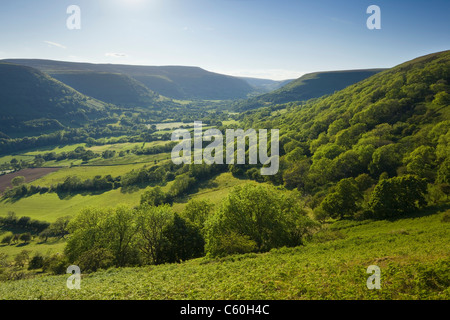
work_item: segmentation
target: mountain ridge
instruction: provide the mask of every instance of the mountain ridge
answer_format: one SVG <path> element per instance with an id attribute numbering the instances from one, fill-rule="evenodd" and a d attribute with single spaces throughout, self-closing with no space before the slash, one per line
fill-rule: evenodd
<path id="1" fill-rule="evenodd" d="M 108 104 L 104 102 L 85 95 L 65 84 L 34 68 L 10 63 L 0 62 L 0 121 L 1 131 L 5 133 L 16 130 L 24 125 L 27 121 L 41 119 L 50 119 L 63 122 L 82 124 L 89 118 L 103 117 L 107 114 Z M 50 121 L 53 126 L 54 121 Z"/>
<path id="2" fill-rule="evenodd" d="M 240 98 L 246 98 L 253 90 L 249 83 L 237 77 L 230 76 L 208 71 L 202 68 L 193 66 L 178 66 L 174 65 L 166 66 L 150 66 L 118 64 L 98 64 L 79 62 L 72 62 L 41 59 L 5 59 L 4 61 L 22 65 L 26 65 L 37 69 L 50 75 L 57 73 L 71 72 L 76 71 L 92 71 L 114 73 L 121 73 L 130 77 L 140 82 L 150 90 L 172 99 L 226 100 Z"/>
<path id="3" fill-rule="evenodd" d="M 353 84 L 363 80 L 377 73 L 388 69 L 380 68 L 362 69 L 342 70 L 322 71 L 309 73 L 289 82 L 280 88 L 268 93 L 239 102 L 235 106 L 238 111 L 244 111 L 261 107 L 273 103 L 278 103 L 278 104 L 296 101 L 306 101 L 313 98 L 317 98 L 343 89 Z"/>

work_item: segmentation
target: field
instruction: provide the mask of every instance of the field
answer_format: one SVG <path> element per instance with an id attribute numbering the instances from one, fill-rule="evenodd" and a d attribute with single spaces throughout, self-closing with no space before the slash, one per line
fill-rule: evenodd
<path id="1" fill-rule="evenodd" d="M 0 193 L 2 193 L 7 187 L 11 187 L 11 181 L 14 177 L 21 176 L 25 177 L 25 181 L 28 183 L 38 179 L 42 177 L 58 170 L 60 169 L 58 168 L 28 168 L 16 172 L 0 176 Z"/>
<path id="2" fill-rule="evenodd" d="M 91 179 L 98 175 L 104 176 L 109 175 L 117 176 L 122 175 L 134 169 L 139 169 L 146 165 L 143 163 L 141 164 L 118 165 L 116 166 L 83 166 L 68 168 L 63 168 L 55 172 L 53 172 L 39 179 L 32 182 L 32 185 L 49 186 L 53 184 L 61 183 L 69 176 L 77 176 L 81 179 Z"/>
<path id="3" fill-rule="evenodd" d="M 223 173 L 206 182 L 199 186 L 195 193 L 187 195 L 173 204 L 173 207 L 176 212 L 181 212 L 185 206 L 187 202 L 191 199 L 201 200 L 205 200 L 209 201 L 217 207 L 220 203 L 227 195 L 232 188 L 238 185 L 241 185 L 245 183 L 254 183 L 256 182 L 235 178 L 231 173 L 227 172 L 228 173 Z"/>
<path id="4" fill-rule="evenodd" d="M 10 257 L 14 257 L 22 251 L 24 250 L 29 251 L 32 257 L 37 252 L 43 255 L 48 255 L 56 253 L 62 253 L 66 242 L 65 239 L 50 239 L 46 242 L 43 242 L 37 238 L 36 238 L 29 243 L 25 244 L 22 243 L 10 245 L 0 245 L 0 252 L 6 254 Z M 3 231 L 2 233 L 0 229 L 0 237 L 7 233 Z"/>
<path id="5" fill-rule="evenodd" d="M 139 204 L 140 196 L 145 190 L 144 188 L 132 193 L 122 193 L 120 189 L 118 189 L 96 194 L 80 194 L 60 198 L 56 193 L 36 194 L 32 196 L 24 198 L 18 201 L 10 201 L 4 200 L 0 202 L 1 210 L 0 212 L 3 217 L 9 211 L 15 212 L 18 217 L 24 216 L 28 216 L 32 218 L 49 222 L 53 222 L 59 217 L 68 215 L 73 216 L 77 214 L 82 208 L 90 206 L 111 207 L 124 203 L 131 206 Z"/>
<path id="6" fill-rule="evenodd" d="M 442 220 L 444 213 L 438 210 L 430 210 L 410 217 L 394 221 L 341 221 L 330 225 L 327 232 L 316 236 L 300 247 L 274 249 L 268 253 L 237 255 L 219 259 L 202 258 L 181 263 L 137 268 L 113 268 L 82 276 L 81 290 L 70 290 L 66 288 L 66 276 L 50 276 L 4 283 L 0 287 L 0 296 L 4 299 L 287 299 L 441 299 L 446 300 L 450 298 L 449 282 L 450 268 L 450 236 L 448 223 Z M 366 270 L 369 265 L 377 265 L 381 270 L 381 290 L 368 290 L 366 283 L 368 276 Z"/>

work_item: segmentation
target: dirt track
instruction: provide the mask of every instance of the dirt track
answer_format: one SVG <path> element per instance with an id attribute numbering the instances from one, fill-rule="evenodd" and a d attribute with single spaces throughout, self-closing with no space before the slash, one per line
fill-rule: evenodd
<path id="1" fill-rule="evenodd" d="M 11 180 L 15 177 L 20 176 L 24 176 L 26 180 L 26 182 L 30 182 L 35 180 L 52 172 L 59 170 L 61 168 L 27 168 L 16 172 L 7 174 L 0 176 L 0 195 L 7 187 L 11 187 Z"/>

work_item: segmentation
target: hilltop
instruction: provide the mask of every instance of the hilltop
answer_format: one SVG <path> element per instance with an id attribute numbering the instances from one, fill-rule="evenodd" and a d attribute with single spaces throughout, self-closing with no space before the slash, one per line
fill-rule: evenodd
<path id="1" fill-rule="evenodd" d="M 365 69 L 361 70 L 355 70 L 333 71 L 308 73 L 297 79 L 291 81 L 281 82 L 281 87 L 273 91 L 241 102 L 237 104 L 237 110 L 242 111 L 253 109 L 272 104 L 277 104 L 295 101 L 305 101 L 313 98 L 317 98 L 343 89 L 349 86 L 373 75 L 385 69 Z"/>
<path id="2" fill-rule="evenodd" d="M 62 80 L 71 82 L 75 81 L 73 74 L 75 71 L 80 76 L 82 75 L 84 81 L 88 81 L 92 83 L 90 90 L 94 90 L 103 91 L 103 89 L 95 86 L 96 82 L 94 79 L 88 80 L 89 77 L 98 77 L 98 73 L 103 73 L 103 77 L 112 76 L 114 74 L 121 74 L 137 81 L 144 85 L 147 89 L 163 96 L 174 99 L 182 99 L 219 100 L 244 98 L 254 90 L 247 82 L 239 78 L 207 71 L 199 67 L 181 66 L 145 66 L 110 64 L 97 64 L 31 59 L 8 59 L 4 61 L 32 67 Z"/>
<path id="3" fill-rule="evenodd" d="M 158 94 L 150 90 L 138 81 L 126 75 L 118 73 L 99 72 L 91 71 L 69 71 L 67 72 L 57 72 L 51 73 L 52 77 L 68 85 L 78 91 L 84 94 L 105 102 L 117 105 L 132 106 L 137 106 L 148 107 L 154 105 L 160 98 Z"/>
<path id="4" fill-rule="evenodd" d="M 1 131 L 7 134 L 8 132 L 22 130 L 28 130 L 31 128 L 44 130 L 61 128 L 63 124 L 82 124 L 89 118 L 97 118 L 107 115 L 108 104 L 82 94 L 79 92 L 44 73 L 34 68 L 2 62 L 0 66 L 0 123 Z"/>

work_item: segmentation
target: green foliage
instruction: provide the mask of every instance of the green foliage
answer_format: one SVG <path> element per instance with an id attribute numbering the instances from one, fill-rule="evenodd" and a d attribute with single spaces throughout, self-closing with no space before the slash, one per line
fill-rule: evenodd
<path id="1" fill-rule="evenodd" d="M 24 233 L 19 236 L 19 240 L 25 242 L 23 243 L 27 243 L 30 242 L 31 238 L 31 234 L 28 232 L 26 233 Z"/>
<path id="2" fill-rule="evenodd" d="M 161 187 L 157 186 L 153 188 L 152 188 L 141 195 L 141 198 L 140 203 L 143 204 L 147 204 L 153 206 L 158 206 L 163 204 L 166 203 L 167 197 L 166 199 L 166 194 L 162 191 Z"/>
<path id="3" fill-rule="evenodd" d="M 83 210 L 69 223 L 68 228 L 71 233 L 65 249 L 65 253 L 69 260 L 73 262 L 81 258 L 85 252 L 98 248 L 106 249 L 113 254 L 113 261 L 115 265 L 120 266 L 136 263 L 136 251 L 132 246 L 136 230 L 134 222 L 134 213 L 132 209 L 124 206 L 119 206 L 114 209 L 109 209 L 87 208 Z M 92 251 L 84 257 L 90 262 Z M 91 263 L 85 261 L 88 265 L 96 265 Z"/>
<path id="4" fill-rule="evenodd" d="M 16 176 L 18 177 L 14 177 L 11 181 L 11 185 L 14 186 L 18 186 L 23 184 L 24 182 L 25 184 L 25 177 L 21 176 Z"/>
<path id="5" fill-rule="evenodd" d="M 379 176 L 381 173 L 385 172 L 391 177 L 396 175 L 396 170 L 400 164 L 401 160 L 398 148 L 395 144 L 389 144 L 376 149 L 372 156 L 372 161 L 369 166 L 369 172 L 375 176 Z"/>
<path id="6" fill-rule="evenodd" d="M 328 212 L 316 208 L 316 213 L 324 218 L 332 212 L 336 215 L 342 211 L 338 206 L 339 200 L 334 193 L 333 186 L 343 179 L 360 177 L 357 183 L 360 192 L 365 192 L 365 197 L 361 202 L 362 211 L 358 215 L 359 219 L 368 205 L 368 195 L 372 186 L 377 180 L 409 174 L 417 175 L 436 187 L 429 187 L 436 191 L 432 201 L 438 202 L 443 200 L 445 184 L 449 184 L 450 132 L 450 110 L 446 98 L 450 91 L 450 53 L 446 51 L 418 58 L 372 76 L 333 94 L 305 102 L 298 102 L 281 105 L 267 104 L 258 110 L 245 112 L 239 117 L 245 128 L 280 128 L 280 137 L 281 153 L 278 183 L 290 189 L 297 189 L 314 200 L 311 204 L 315 207 L 319 193 L 330 194 L 324 205 L 328 208 Z M 241 168 L 233 168 L 236 172 Z M 359 208 L 353 207 L 353 211 Z"/>
<path id="7" fill-rule="evenodd" d="M 442 91 L 435 95 L 435 99 L 433 100 L 433 104 L 434 103 L 441 106 L 448 106 L 450 103 L 450 95 L 448 92 Z"/>
<path id="8" fill-rule="evenodd" d="M 442 222 L 446 223 L 450 222 L 450 210 L 447 210 L 443 215 L 441 219 Z"/>
<path id="9" fill-rule="evenodd" d="M 200 232 L 199 228 L 188 220 L 185 220 L 176 214 L 174 214 L 173 219 L 163 230 L 163 244 L 161 249 L 159 261 L 169 262 L 179 262 L 203 256 L 204 254 L 204 240 Z"/>
<path id="10" fill-rule="evenodd" d="M 68 260 L 66 256 L 62 254 L 56 253 L 44 258 L 43 267 L 42 266 L 43 271 L 48 273 L 52 273 L 56 275 L 63 274 L 65 274 L 68 266 L 70 265 Z"/>
<path id="11" fill-rule="evenodd" d="M 221 234 L 220 237 L 212 238 L 208 239 L 208 255 L 215 257 L 219 256 L 224 256 L 236 254 L 241 254 L 253 252 L 257 250 L 257 243 L 248 236 L 239 234 L 233 231 L 231 231 L 225 234 Z"/>
<path id="12" fill-rule="evenodd" d="M 2 237 L 1 244 L 5 244 L 10 245 L 10 244 L 13 239 L 13 234 L 10 232 L 6 234 Z"/>
<path id="13" fill-rule="evenodd" d="M 426 211 L 417 216 L 391 221 L 361 221 L 341 220 L 331 224 L 301 247 L 273 249 L 269 252 L 243 254 L 214 259 L 206 258 L 195 259 L 179 264 L 165 264 L 147 267 L 113 268 L 92 273 L 82 279 L 81 290 L 67 290 L 63 288 L 68 275 L 40 277 L 15 281 L 3 281 L 0 286 L 0 294 L 3 299 L 87 300 L 91 299 L 158 300 L 170 299 L 177 300 L 231 300 L 235 299 L 266 300 L 444 300 L 450 299 L 448 276 L 450 272 L 450 261 L 448 257 L 450 246 L 448 223 L 441 222 L 445 212 Z M 366 271 L 369 265 L 378 265 L 381 270 L 381 290 L 368 290 L 365 284 L 369 275 Z"/>
<path id="14" fill-rule="evenodd" d="M 111 209 L 93 208 L 85 208 L 78 213 L 75 218 L 70 221 L 68 228 L 71 234 L 68 240 L 64 251 L 69 261 L 75 261 L 84 253 L 94 248 L 108 246 L 109 242 L 111 238 L 106 238 L 107 234 L 105 222 L 107 217 L 113 213 Z"/>
<path id="15" fill-rule="evenodd" d="M 227 248 L 228 246 L 221 243 L 224 236 L 227 243 L 235 237 L 247 247 L 251 247 L 248 239 L 256 243 L 256 250 L 265 251 L 285 245 L 293 246 L 301 244 L 304 235 L 311 231 L 314 225 L 306 216 L 295 194 L 287 194 L 279 191 L 274 187 L 267 187 L 247 184 L 242 187 L 238 186 L 233 189 L 212 218 L 206 223 L 206 250 L 210 255 L 226 253 L 220 252 L 219 247 Z"/>
<path id="16" fill-rule="evenodd" d="M 206 200 L 200 200 L 192 199 L 187 203 L 181 215 L 193 223 L 197 225 L 200 230 L 203 230 L 206 220 L 212 215 L 213 207 L 214 206 L 210 201 Z"/>
<path id="17" fill-rule="evenodd" d="M 335 191 L 327 195 L 321 204 L 321 209 L 332 218 L 338 218 L 351 217 L 358 211 L 360 207 L 360 203 L 362 199 L 362 195 L 354 178 L 349 178 L 340 180 L 336 186 Z"/>
<path id="18" fill-rule="evenodd" d="M 422 178 L 426 179 L 430 182 L 434 182 L 436 174 L 436 157 L 434 148 L 427 146 L 422 145 L 416 149 L 403 159 L 403 161 L 406 166 L 407 171 L 411 174 L 414 174 Z"/>
<path id="19" fill-rule="evenodd" d="M 78 259 L 76 263 L 80 268 L 84 272 L 94 272 L 100 269 L 107 269 L 113 265 L 114 257 L 113 253 L 109 250 L 104 248 L 93 248 L 93 249 L 83 252 Z"/>
<path id="20" fill-rule="evenodd" d="M 405 175 L 407 176 L 396 177 L 380 180 L 373 191 L 370 198 L 369 207 L 372 211 L 375 218 L 379 219 L 394 218 L 418 209 L 422 207 L 426 204 L 425 197 L 426 192 L 427 192 L 425 180 L 411 175 Z"/>
<path id="21" fill-rule="evenodd" d="M 29 270 L 33 270 L 43 268 L 44 264 L 44 258 L 41 254 L 37 253 L 30 259 L 28 267 Z"/>
<path id="22" fill-rule="evenodd" d="M 157 264 L 165 262 L 162 257 L 165 235 L 164 231 L 169 225 L 173 219 L 174 215 L 169 205 L 165 205 L 157 207 L 143 204 L 138 210 L 136 218 L 138 235 L 138 245 L 139 249 L 143 254 L 148 263 Z"/>
<path id="23" fill-rule="evenodd" d="M 15 265 L 19 267 L 24 267 L 26 263 L 27 264 L 29 260 L 29 256 L 30 252 L 29 250 L 23 250 L 18 254 L 16 255 L 14 259 Z"/>

